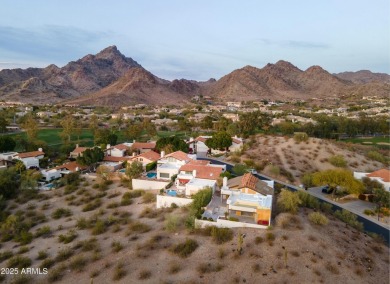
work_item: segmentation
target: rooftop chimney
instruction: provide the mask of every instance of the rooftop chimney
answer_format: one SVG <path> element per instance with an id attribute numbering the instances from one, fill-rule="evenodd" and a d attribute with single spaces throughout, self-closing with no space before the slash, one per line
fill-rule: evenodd
<path id="1" fill-rule="evenodd" d="M 227 182 L 228 178 L 226 177 L 224 177 L 223 180 L 223 187 L 227 187 Z"/>
<path id="2" fill-rule="evenodd" d="M 42 148 L 38 148 L 38 151 L 43 152 L 43 149 Z"/>
<path id="3" fill-rule="evenodd" d="M 165 155 L 165 151 L 161 151 L 161 154 L 160 155 L 162 159 Z"/>
<path id="4" fill-rule="evenodd" d="M 112 148 L 111 147 L 111 145 L 109 144 L 107 144 L 106 149 Z"/>
<path id="5" fill-rule="evenodd" d="M 193 170 L 193 176 L 196 177 L 196 172 L 197 174 L 196 170 Z"/>
<path id="6" fill-rule="evenodd" d="M 79 144 L 76 144 L 76 148 L 80 147 L 79 146 Z"/>

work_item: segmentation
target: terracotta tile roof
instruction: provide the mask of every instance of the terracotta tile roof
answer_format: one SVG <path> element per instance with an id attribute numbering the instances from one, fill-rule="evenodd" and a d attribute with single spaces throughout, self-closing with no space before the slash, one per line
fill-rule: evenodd
<path id="1" fill-rule="evenodd" d="M 240 188 L 246 187 L 251 189 L 254 190 L 255 190 L 258 179 L 253 175 L 249 173 L 245 173 L 247 174 L 244 174 L 241 180 Z"/>
<path id="2" fill-rule="evenodd" d="M 114 162 L 121 162 L 125 161 L 130 160 L 135 157 L 119 157 L 109 156 L 105 156 L 103 159 L 103 161 Z"/>
<path id="3" fill-rule="evenodd" d="M 204 160 L 192 160 L 187 164 L 196 165 L 206 165 L 210 164 L 210 161 Z"/>
<path id="4" fill-rule="evenodd" d="M 71 153 L 75 154 L 79 154 L 83 152 L 89 148 L 87 147 L 76 147 Z"/>
<path id="5" fill-rule="evenodd" d="M 152 161 L 156 161 L 160 158 L 160 154 L 157 153 L 153 151 L 149 151 L 144 153 L 143 153 L 137 156 L 138 157 L 142 157 Z"/>
<path id="6" fill-rule="evenodd" d="M 382 169 L 371 173 L 366 176 L 369 177 L 376 177 L 380 178 L 385 182 L 390 182 L 390 170 L 388 169 Z"/>
<path id="7" fill-rule="evenodd" d="M 20 158 L 36 157 L 38 156 L 46 154 L 45 153 L 41 151 L 34 151 L 30 152 L 19 153 L 16 155 Z"/>
<path id="8" fill-rule="evenodd" d="M 110 148 L 115 148 L 119 150 L 126 150 L 130 148 L 130 147 L 127 146 L 123 144 L 120 144 L 116 145 Z"/>
<path id="9" fill-rule="evenodd" d="M 163 158 L 168 157 L 172 157 L 178 160 L 185 161 L 189 161 L 191 160 L 185 152 L 181 151 L 178 151 L 171 153 L 164 156 Z"/>
<path id="10" fill-rule="evenodd" d="M 263 182 L 253 175 L 249 173 L 247 173 L 242 176 L 236 177 L 228 180 L 228 187 L 234 189 L 248 188 L 253 190 L 261 194 L 266 195 L 273 194 L 273 189 L 266 184 L 268 183 Z"/>
<path id="11" fill-rule="evenodd" d="M 62 165 L 56 167 L 53 169 L 64 169 L 68 170 L 72 172 L 75 172 L 77 167 L 78 168 L 81 170 L 88 168 L 86 166 L 82 166 L 77 163 L 78 162 L 73 161 L 73 162 L 66 163 Z"/>
<path id="12" fill-rule="evenodd" d="M 144 143 L 140 142 L 135 142 L 131 147 L 131 148 L 136 149 L 154 149 L 156 145 L 156 143 L 152 142 L 148 142 Z"/>
<path id="13" fill-rule="evenodd" d="M 217 180 L 222 172 L 222 168 L 218 167 L 213 167 L 205 165 L 200 165 L 192 164 L 188 163 L 188 164 L 182 166 L 179 170 L 180 171 L 192 171 L 196 170 L 196 178 L 204 179 Z"/>
<path id="14" fill-rule="evenodd" d="M 207 138 L 203 137 L 202 137 L 198 136 L 200 137 L 195 138 L 195 141 L 200 141 L 204 143 L 205 141 L 206 143 Z"/>

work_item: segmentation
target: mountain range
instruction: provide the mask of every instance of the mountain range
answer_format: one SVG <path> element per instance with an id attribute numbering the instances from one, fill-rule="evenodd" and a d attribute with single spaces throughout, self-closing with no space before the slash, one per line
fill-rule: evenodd
<path id="1" fill-rule="evenodd" d="M 193 97 L 200 94 L 219 100 L 239 101 L 268 99 L 273 100 L 315 100 L 326 101 L 337 97 L 388 96 L 390 89 L 390 75 L 381 73 L 373 73 L 366 70 L 331 74 L 319 66 L 313 66 L 303 71 L 287 61 L 279 61 L 274 64 L 268 64 L 262 68 L 247 66 L 233 71 L 218 80 L 211 79 L 206 82 L 200 82 L 183 79 L 170 81 L 159 78 L 144 68 L 138 63 L 120 53 L 116 46 L 110 46 L 95 55 L 87 55 L 79 60 L 70 62 L 62 68 L 52 64 L 45 68 L 6 69 L 0 70 L 0 100 L 40 104 L 67 103 L 85 105 L 102 105 L 119 106 L 140 103 L 153 105 L 182 104 L 188 103 Z"/>

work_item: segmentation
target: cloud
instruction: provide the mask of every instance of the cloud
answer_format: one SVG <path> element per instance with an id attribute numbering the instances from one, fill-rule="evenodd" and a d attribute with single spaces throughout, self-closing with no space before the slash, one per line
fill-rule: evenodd
<path id="1" fill-rule="evenodd" d="M 39 60 L 44 60 L 45 62 L 60 61 L 65 64 L 66 59 L 72 58 L 81 54 L 87 54 L 91 46 L 110 36 L 110 34 L 106 32 L 87 31 L 79 28 L 53 25 L 47 25 L 37 28 L 27 29 L 21 28 L 17 28 L 6 26 L 0 26 L 0 50 L 15 58 L 19 58 Z"/>
<path id="2" fill-rule="evenodd" d="M 256 40 L 266 45 L 274 45 L 279 46 L 285 48 L 295 48 L 314 49 L 326 49 L 330 48 L 330 45 L 324 43 L 318 42 L 299 41 L 295 40 L 277 40 L 267 39 L 261 38 L 263 39 L 258 39 Z"/>

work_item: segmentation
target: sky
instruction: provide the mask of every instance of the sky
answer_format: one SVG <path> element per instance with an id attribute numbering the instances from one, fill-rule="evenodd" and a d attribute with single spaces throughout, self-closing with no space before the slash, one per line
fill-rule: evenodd
<path id="1" fill-rule="evenodd" d="M 236 1 L 231 0 L 195 1 L 173 0 L 117 0 L 113 1 L 91 0 L 17 0 L 0 0 L 0 69 L 13 68 L 42 67 L 53 64 L 61 67 L 88 54 L 96 54 L 107 46 L 116 45 L 120 52 L 133 59 L 157 76 L 169 80 L 181 78 L 199 80 L 217 79 L 239 68 L 249 65 L 261 68 L 268 63 L 275 63 L 279 60 L 286 60 L 303 70 L 313 65 L 319 65 L 332 73 L 348 71 L 368 70 L 390 74 L 390 0 L 316 0 L 275 0 L 271 1 L 257 0 Z"/>

